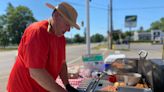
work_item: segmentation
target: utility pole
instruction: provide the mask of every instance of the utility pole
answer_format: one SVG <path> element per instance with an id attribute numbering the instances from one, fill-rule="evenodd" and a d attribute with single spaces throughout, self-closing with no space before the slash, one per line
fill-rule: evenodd
<path id="1" fill-rule="evenodd" d="M 86 25 L 87 23 L 86 28 L 86 36 L 87 50 L 87 54 L 90 55 L 90 27 L 89 18 L 90 20 L 89 15 L 89 1 L 91 0 L 86 0 L 86 23 L 87 21 Z"/>
<path id="2" fill-rule="evenodd" d="M 107 17 L 107 46 L 109 50 L 111 48 L 110 44 L 111 40 L 110 38 L 110 34 L 109 29 L 110 31 L 109 24 L 109 20 L 110 22 L 109 17 L 110 17 L 109 14 L 110 16 L 109 9 L 110 7 L 108 3 Z"/>
<path id="3" fill-rule="evenodd" d="M 109 36 L 110 40 L 110 49 L 114 49 L 112 48 L 113 42 L 113 36 L 112 38 L 113 31 L 112 33 L 113 29 L 113 20 L 112 11 L 113 13 L 112 9 L 113 11 L 112 6 L 112 0 L 110 0 L 110 30 L 109 34 L 110 38 Z"/>
<path id="4" fill-rule="evenodd" d="M 164 38 L 162 36 L 162 42 L 163 46 L 162 53 L 162 58 L 164 61 Z"/>

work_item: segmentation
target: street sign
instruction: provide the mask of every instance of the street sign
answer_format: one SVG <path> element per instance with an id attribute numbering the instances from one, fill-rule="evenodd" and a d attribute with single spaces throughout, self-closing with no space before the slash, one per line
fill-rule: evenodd
<path id="1" fill-rule="evenodd" d="M 84 63 L 84 67 L 85 69 L 89 69 L 91 71 L 101 71 L 101 73 L 104 69 L 104 65 L 103 56 L 102 54 L 89 54 L 91 55 L 86 55 L 82 56 L 82 59 Z"/>
<path id="2" fill-rule="evenodd" d="M 137 16 L 135 15 L 131 15 L 129 16 L 125 16 L 125 27 L 130 27 L 128 28 L 135 27 L 136 27 L 137 23 Z"/>
<path id="3" fill-rule="evenodd" d="M 93 54 L 89 55 L 86 55 L 82 56 L 83 62 L 102 62 L 103 60 L 103 55 L 101 54 Z"/>

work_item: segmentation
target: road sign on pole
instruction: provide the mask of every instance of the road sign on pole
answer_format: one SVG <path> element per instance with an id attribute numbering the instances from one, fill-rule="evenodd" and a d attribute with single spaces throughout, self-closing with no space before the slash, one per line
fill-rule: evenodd
<path id="1" fill-rule="evenodd" d="M 128 27 L 129 29 L 130 32 L 132 27 L 136 27 L 137 25 L 137 16 L 135 15 L 131 15 L 129 16 L 125 16 L 125 27 Z M 130 48 L 130 41 L 131 37 L 129 37 L 128 48 L 129 50 Z"/>
<path id="2" fill-rule="evenodd" d="M 82 58 L 84 63 L 85 62 L 102 62 L 103 60 L 103 55 L 101 54 L 91 54 L 89 55 L 84 55 Z"/>
<path id="3" fill-rule="evenodd" d="M 125 27 L 132 28 L 132 27 L 136 27 L 137 25 L 137 16 L 135 15 L 131 15 L 129 16 L 125 16 Z"/>

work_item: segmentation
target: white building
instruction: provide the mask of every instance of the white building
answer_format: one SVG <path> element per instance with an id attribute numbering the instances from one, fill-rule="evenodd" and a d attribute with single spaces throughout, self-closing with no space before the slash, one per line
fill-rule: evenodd
<path id="1" fill-rule="evenodd" d="M 151 34 L 152 36 L 151 32 L 134 32 L 133 40 L 136 41 L 149 40 L 151 40 Z"/>
<path id="2" fill-rule="evenodd" d="M 151 36 L 152 41 L 156 42 L 163 43 L 164 37 L 164 32 L 163 32 L 160 30 L 152 30 L 151 32 L 152 38 Z"/>
<path id="3" fill-rule="evenodd" d="M 163 32 L 160 30 L 153 30 L 150 32 L 134 32 L 133 39 L 135 41 L 140 41 L 144 40 L 151 41 L 159 43 L 163 43 L 164 37 L 164 32 Z"/>

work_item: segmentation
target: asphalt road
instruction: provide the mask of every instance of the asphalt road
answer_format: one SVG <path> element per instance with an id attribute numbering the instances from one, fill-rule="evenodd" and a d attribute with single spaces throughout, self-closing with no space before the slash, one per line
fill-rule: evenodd
<path id="1" fill-rule="evenodd" d="M 134 58 L 138 58 L 139 57 L 138 53 L 140 50 L 144 50 L 148 52 L 147 60 L 148 59 L 162 59 L 162 57 L 163 45 L 159 44 L 144 43 L 134 43 L 130 45 L 130 51 L 123 51 L 121 52 L 127 55 L 127 57 Z"/>

